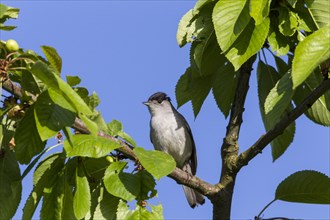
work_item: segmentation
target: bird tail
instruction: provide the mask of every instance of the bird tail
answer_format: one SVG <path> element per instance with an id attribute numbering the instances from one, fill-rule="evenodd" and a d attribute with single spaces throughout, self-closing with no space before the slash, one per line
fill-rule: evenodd
<path id="1" fill-rule="evenodd" d="M 204 196 L 198 192 L 193 189 L 183 185 L 183 189 L 188 202 L 191 208 L 195 208 L 196 206 L 204 204 L 205 200 Z"/>
<path id="2" fill-rule="evenodd" d="M 204 204 L 205 200 L 204 196 L 198 192 L 191 188 L 184 185 L 183 184 L 183 189 L 187 200 L 191 208 L 195 208 L 196 206 Z M 183 166 L 183 170 L 190 174 L 191 175 L 193 175 L 191 171 L 191 165 L 188 163 L 187 163 Z"/>

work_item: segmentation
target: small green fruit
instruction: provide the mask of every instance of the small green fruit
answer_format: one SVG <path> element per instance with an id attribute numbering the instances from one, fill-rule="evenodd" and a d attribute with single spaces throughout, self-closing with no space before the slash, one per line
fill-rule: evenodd
<path id="1" fill-rule="evenodd" d="M 111 163 L 114 162 L 114 158 L 110 156 L 107 156 L 106 159 L 107 160 Z"/>
<path id="2" fill-rule="evenodd" d="M 14 52 L 19 50 L 19 46 L 17 42 L 15 40 L 11 39 L 9 39 L 8 41 L 7 39 L 6 45 L 6 49 L 11 52 Z"/>

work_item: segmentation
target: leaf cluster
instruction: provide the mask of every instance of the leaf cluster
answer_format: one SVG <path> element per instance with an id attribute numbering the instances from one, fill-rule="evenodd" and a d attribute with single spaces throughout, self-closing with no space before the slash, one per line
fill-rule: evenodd
<path id="1" fill-rule="evenodd" d="M 244 64 L 252 61 L 256 67 L 259 107 L 266 132 L 273 132 L 276 124 L 286 118 L 291 110 L 300 105 L 320 85 L 329 78 L 330 46 L 330 2 L 321 0 L 306 1 L 288 0 L 279 1 L 263 0 L 243 0 L 231 1 L 199 0 L 192 9 L 183 16 L 179 24 L 177 34 L 177 41 L 180 48 L 190 42 L 190 65 L 178 81 L 176 87 L 176 96 L 179 107 L 190 101 L 196 118 L 206 98 L 211 90 L 218 107 L 225 117 L 233 113 L 235 96 L 238 96 L 236 88 L 242 74 L 250 74 L 251 70 L 244 69 Z M 329 177 L 314 171 L 300 171 L 285 179 L 278 187 L 274 201 L 279 199 L 284 201 L 323 204 L 329 204 Z M 330 92 L 328 88 L 325 93 L 313 104 L 309 108 L 304 114 L 312 121 L 323 126 L 330 126 Z M 294 121 L 271 141 L 272 155 L 274 161 L 282 156 L 293 140 L 297 128 Z M 222 151 L 233 151 L 228 149 L 222 149 Z M 268 62 L 269 56 L 273 62 Z M 318 185 L 322 178 L 322 184 Z"/>
<path id="2" fill-rule="evenodd" d="M 4 41 L 0 41 L 0 73 L 2 88 L 1 93 L 3 97 L 0 115 L 1 124 L 0 129 L 0 219 L 9 219 L 14 215 L 21 200 L 22 180 L 33 168 L 33 188 L 24 206 L 22 219 L 31 219 L 38 205 L 41 204 L 40 218 L 73 219 L 163 219 L 161 205 L 152 205 L 147 201 L 157 195 L 155 180 L 171 173 L 175 167 L 174 159 L 163 152 L 155 151 L 147 151 L 137 146 L 132 137 L 126 133 L 120 121 L 114 120 L 107 124 L 97 109 L 100 100 L 95 92 L 91 93 L 85 88 L 80 86 L 81 79 L 77 76 L 62 76 L 62 60 L 55 48 L 48 46 L 41 46 L 43 55 L 21 48 L 16 52 L 11 52 L 6 49 Z M 190 65 L 178 81 L 176 88 L 176 95 L 179 107 L 191 100 L 195 117 L 199 113 L 204 101 L 211 90 L 218 107 L 226 118 L 230 114 L 243 65 L 249 60 L 256 62 L 257 70 L 259 107 L 267 133 L 296 106 L 300 105 L 322 82 L 328 79 L 330 51 L 329 1 L 316 0 L 310 1 L 285 0 L 281 1 L 261 0 L 242 0 L 232 1 L 198 0 L 193 8 L 184 15 L 178 26 L 177 39 L 180 48 L 190 42 Z M 314 171 L 301 171 L 290 176 L 279 185 L 274 200 L 323 204 L 328 203 L 329 177 Z M 330 94 L 328 90 L 304 113 L 310 120 L 324 126 L 330 126 Z M 271 143 L 273 160 L 281 156 L 293 140 L 295 131 L 294 121 Z M 16 27 L 3 25 L 8 19 L 17 18 L 19 10 L 0 4 L 0 30 L 11 30 Z M 129 146 L 136 157 L 129 161 L 125 154 L 118 152 L 124 146 Z M 272 66 L 267 60 L 264 52 L 270 52 L 276 65 Z M 22 173 L 20 164 L 28 165 Z M 129 202 L 135 205 L 135 209 L 130 209 Z M 84 124 L 83 129 L 79 124 Z"/>
<path id="3" fill-rule="evenodd" d="M 289 1 L 251 0 L 225 1 L 199 0 L 196 5 L 183 16 L 179 24 L 177 35 L 177 40 L 180 47 L 190 42 L 190 65 L 178 81 L 176 87 L 176 96 L 179 107 L 191 100 L 195 118 L 199 113 L 204 101 L 211 90 L 218 107 L 225 117 L 229 115 L 233 102 L 240 71 L 243 64 L 257 54 L 257 61 L 258 93 L 260 110 L 266 131 L 271 130 L 275 124 L 312 92 L 323 80 L 328 78 L 330 51 L 329 1 L 316 0 L 312 1 Z M 316 101 L 305 114 L 312 121 L 324 126 L 330 126 L 330 92 L 328 91 Z M 271 143 L 273 160 L 279 158 L 285 151 L 293 140 L 295 132 L 295 123 L 293 122 L 282 134 Z M 271 54 L 276 65 L 272 66 L 267 60 L 265 52 Z"/>
<path id="4" fill-rule="evenodd" d="M 106 123 L 101 114 L 97 109 L 100 100 L 95 92 L 91 93 L 85 88 L 80 86 L 81 79 L 77 76 L 67 76 L 63 80 L 62 65 L 62 60 L 55 48 L 48 46 L 41 46 L 43 55 L 39 55 L 33 51 L 20 48 L 17 52 L 11 53 L 4 48 L 5 42 L 1 42 L 0 56 L 1 62 L 1 83 L 5 84 L 9 82 L 16 88 L 20 88 L 19 92 L 9 86 L 5 88 L 3 104 L 1 108 L 0 146 L 0 219 L 10 219 L 15 213 L 21 199 L 22 183 L 23 178 L 36 166 L 33 176 L 33 188 L 24 206 L 22 219 L 31 219 L 34 215 L 37 206 L 41 203 L 40 219 L 47 219 L 92 219 L 96 218 L 117 219 L 162 219 L 162 205 L 155 206 L 146 202 L 157 195 L 155 178 L 158 179 L 171 173 L 176 165 L 172 157 L 162 152 L 156 151 L 148 151 L 138 147 L 131 136 L 124 132 L 122 123 L 116 120 Z M 9 18 L 16 18 L 19 10 L 0 4 L 0 19 L 1 25 Z M 137 157 L 136 161 L 127 160 L 126 156 L 115 150 L 122 147 L 122 143 L 132 147 Z M 75 124 L 77 120 L 86 125 L 87 131 L 83 132 L 76 128 Z M 128 205 L 130 201 L 135 201 L 135 209 L 130 210 Z M 20 175 L 21 164 L 27 164 L 26 169 Z M 54 145 L 53 138 L 57 141 Z"/>

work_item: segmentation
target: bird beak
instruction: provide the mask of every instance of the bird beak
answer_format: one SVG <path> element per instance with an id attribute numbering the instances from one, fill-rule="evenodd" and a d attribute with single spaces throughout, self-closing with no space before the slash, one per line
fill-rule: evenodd
<path id="1" fill-rule="evenodd" d="M 141 103 L 145 105 L 148 106 L 151 104 L 147 101 Z"/>

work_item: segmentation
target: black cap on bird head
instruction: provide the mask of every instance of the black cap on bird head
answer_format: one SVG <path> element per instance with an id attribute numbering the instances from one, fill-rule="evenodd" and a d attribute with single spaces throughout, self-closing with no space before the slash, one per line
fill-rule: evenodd
<path id="1" fill-rule="evenodd" d="M 162 92 L 158 92 L 154 94 L 149 97 L 148 102 L 156 100 L 159 104 L 160 103 L 165 100 L 171 101 L 170 97 L 166 96 L 168 95 Z"/>

